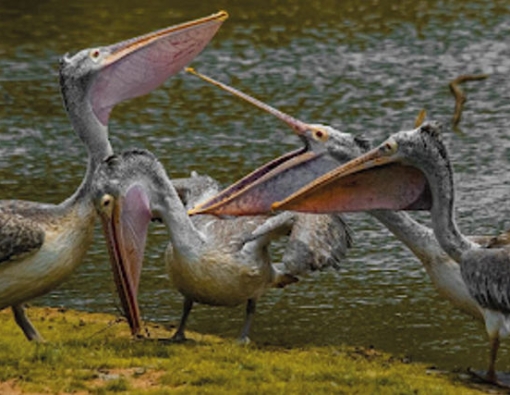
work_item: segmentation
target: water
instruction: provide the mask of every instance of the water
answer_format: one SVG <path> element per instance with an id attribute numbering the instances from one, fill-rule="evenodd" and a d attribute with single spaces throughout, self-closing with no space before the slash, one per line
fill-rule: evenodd
<path id="1" fill-rule="evenodd" d="M 328 123 L 344 131 L 365 135 L 377 142 L 394 131 L 411 128 L 420 109 L 425 108 L 430 117 L 450 125 L 454 104 L 447 82 L 461 74 L 488 73 L 488 79 L 463 85 L 468 96 L 458 134 L 447 128 L 445 135 L 456 173 L 459 225 L 465 234 L 494 234 L 510 227 L 509 187 L 510 135 L 507 129 L 510 104 L 508 75 L 510 71 L 510 7 L 506 1 L 369 1 L 310 1 L 305 5 L 290 1 L 218 1 L 215 5 L 195 0 L 179 1 L 123 2 L 122 6 L 107 1 L 72 4 L 59 0 L 40 2 L 2 0 L 0 12 L 0 199 L 16 198 L 56 203 L 71 195 L 85 173 L 85 151 L 71 129 L 61 103 L 56 72 L 58 56 L 84 48 L 103 45 L 224 9 L 231 15 L 207 49 L 192 64 L 198 70 L 240 88 L 305 121 Z M 437 295 L 419 261 L 375 221 L 362 213 L 346 216 L 356 235 L 355 246 L 339 271 L 316 274 L 287 289 L 270 291 L 261 299 L 251 336 L 254 342 L 288 346 L 349 344 L 374 347 L 444 368 L 486 367 L 488 344 L 483 326 L 454 309 Z M 186 74 L 179 74 L 150 95 L 118 106 L 111 117 L 111 139 L 115 150 L 142 146 L 156 153 L 172 177 L 184 177 L 193 170 L 211 175 L 227 185 L 257 166 L 299 145 L 284 124 Z M 34 303 L 117 313 L 105 247 L 98 228 L 96 240 L 85 261 L 68 282 Z M 172 324 L 179 320 L 182 298 L 168 286 L 162 256 L 167 238 L 163 227 L 153 226 L 141 284 L 141 304 L 146 319 Z M 195 306 L 188 328 L 229 338 L 237 336 L 243 320 L 244 308 L 230 309 Z M 504 342 L 499 357 L 499 367 L 510 369 L 509 344 Z"/>

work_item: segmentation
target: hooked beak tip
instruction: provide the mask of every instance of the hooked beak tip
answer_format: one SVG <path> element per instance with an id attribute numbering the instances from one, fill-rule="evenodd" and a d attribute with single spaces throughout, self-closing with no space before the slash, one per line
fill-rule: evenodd
<path id="1" fill-rule="evenodd" d="M 217 13 L 217 15 L 219 20 L 224 21 L 227 19 L 228 19 L 229 15 L 227 11 L 223 10 L 222 10 Z"/>
<path id="2" fill-rule="evenodd" d="M 189 209 L 187 212 L 188 215 L 191 216 L 198 214 L 200 210 L 195 208 L 191 208 L 193 209 Z"/>

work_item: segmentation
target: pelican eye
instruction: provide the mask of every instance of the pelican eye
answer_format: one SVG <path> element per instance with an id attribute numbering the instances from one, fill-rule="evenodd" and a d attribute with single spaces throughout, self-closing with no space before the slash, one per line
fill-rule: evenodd
<path id="1" fill-rule="evenodd" d="M 113 198 L 111 195 L 107 194 L 105 194 L 101 199 L 101 207 L 104 209 L 110 209 L 110 208 L 113 204 Z"/>
<path id="2" fill-rule="evenodd" d="M 396 152 L 398 147 L 398 146 L 397 142 L 393 140 L 390 140 L 386 142 L 380 147 L 380 150 L 383 154 L 388 155 L 390 155 Z"/>
<path id="3" fill-rule="evenodd" d="M 97 61 L 100 57 L 101 53 L 99 49 L 92 49 L 89 54 L 89 56 L 93 61 Z"/>
<path id="4" fill-rule="evenodd" d="M 326 131 L 322 129 L 312 129 L 312 135 L 314 139 L 318 141 L 323 142 L 327 141 L 329 138 L 329 133 Z"/>

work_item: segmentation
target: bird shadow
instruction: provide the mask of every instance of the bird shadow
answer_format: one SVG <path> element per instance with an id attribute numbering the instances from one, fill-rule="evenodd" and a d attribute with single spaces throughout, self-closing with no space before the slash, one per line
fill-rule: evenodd
<path id="1" fill-rule="evenodd" d="M 509 393 L 506 391 L 510 391 L 510 372 L 497 372 L 497 378 L 495 381 L 487 378 L 485 371 L 475 370 L 468 367 L 467 372 L 469 375 L 472 382 L 479 384 L 489 385 L 497 388 L 506 389 L 505 393 Z"/>

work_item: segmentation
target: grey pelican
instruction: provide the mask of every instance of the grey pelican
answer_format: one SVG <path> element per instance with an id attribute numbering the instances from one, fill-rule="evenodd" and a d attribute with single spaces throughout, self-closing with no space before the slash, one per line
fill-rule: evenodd
<path id="1" fill-rule="evenodd" d="M 113 152 L 108 139 L 108 121 L 111 110 L 119 102 L 148 93 L 185 66 L 205 47 L 227 16 L 224 11 L 210 16 L 164 29 L 108 46 L 82 50 L 72 57 L 64 56 L 60 63 L 60 81 L 63 100 L 72 125 L 88 152 L 88 162 L 85 176 L 81 184 L 72 196 L 59 204 L 47 204 L 29 201 L 7 200 L 0 201 L 0 309 L 11 306 L 16 321 L 29 340 L 43 341 L 41 336 L 25 315 L 23 303 L 50 291 L 65 279 L 81 262 L 92 240 L 95 216 L 95 209 L 89 194 L 96 167 Z"/>
<path id="2" fill-rule="evenodd" d="M 355 205 L 354 210 L 390 209 L 395 210 L 412 208 L 413 202 L 421 199 L 425 195 L 430 195 L 432 202 L 430 210 L 434 234 L 441 247 L 453 260 L 459 264 L 462 280 L 470 295 L 475 302 L 483 318 L 490 343 L 490 353 L 489 366 L 485 375 L 479 375 L 482 379 L 495 384 L 507 386 L 498 381 L 495 366 L 500 339 L 508 336 L 510 329 L 510 247 L 508 243 L 508 234 L 480 243 L 480 239 L 470 239 L 461 233 L 455 221 L 453 173 L 447 150 L 440 137 L 440 125 L 436 123 L 427 123 L 414 130 L 402 132 L 393 135 L 379 146 L 365 154 L 322 176 L 285 199 L 272 205 L 275 210 L 303 210 L 307 212 L 330 212 L 351 211 L 346 197 L 335 198 L 340 194 L 353 196 L 364 203 Z M 391 190 L 386 189 L 385 182 L 397 171 L 406 173 L 419 171 L 419 177 L 412 176 L 400 184 L 394 184 Z M 356 185 L 359 175 L 365 180 Z"/>
<path id="3" fill-rule="evenodd" d="M 250 175 L 193 209 L 191 213 L 206 213 L 218 215 L 244 215 L 263 214 L 273 210 L 296 210 L 306 212 L 325 212 L 366 210 L 381 222 L 420 259 L 437 290 L 457 307 L 476 318 L 485 321 L 492 342 L 491 363 L 487 376 L 490 380 L 495 381 L 494 364 L 498 341 L 498 332 L 505 332 L 507 325 L 500 314 L 487 312 L 487 303 L 495 296 L 487 289 L 480 289 L 480 281 L 476 287 L 472 280 L 466 279 L 466 269 L 469 265 L 464 264 L 462 271 L 457 257 L 448 255 L 436 237 L 434 230 L 422 225 L 403 212 L 383 210 L 396 208 L 389 197 L 401 200 L 399 209 L 432 209 L 431 191 L 421 174 L 409 167 L 388 165 L 366 172 L 360 172 L 346 176 L 331 183 L 330 179 L 331 159 L 342 164 L 366 152 L 369 145 L 350 135 L 322 126 L 322 147 L 312 140 L 317 133 L 311 133 L 321 125 L 310 125 L 307 130 L 302 123 L 295 123 L 293 118 L 274 109 L 230 87 L 199 74 L 202 78 L 268 111 L 288 123 L 301 137 L 305 137 L 308 150 L 292 156 L 288 154 L 256 170 Z M 508 248 L 510 241 L 510 231 L 497 237 L 479 236 L 468 237 L 471 247 L 483 250 L 480 246 L 488 248 Z M 373 203 L 374 196 L 386 197 Z M 498 317 L 498 322 L 492 324 L 494 314 Z M 309 170 L 315 169 L 315 177 Z M 498 293 L 499 300 L 505 297 Z"/>
<path id="4" fill-rule="evenodd" d="M 173 286 L 184 296 L 182 319 L 172 339 L 180 341 L 185 339 L 185 327 L 188 316 L 195 302 L 218 306 L 234 306 L 246 303 L 246 317 L 239 339 L 243 343 L 249 342 L 248 336 L 257 300 L 269 287 L 281 287 L 296 281 L 294 274 L 301 274 L 305 270 L 332 264 L 331 260 L 343 255 L 349 243 L 349 236 L 340 215 L 304 216 L 293 213 L 282 213 L 277 216 L 268 218 L 263 216 L 223 219 L 207 215 L 189 217 L 185 204 L 189 207 L 219 191 L 219 186 L 211 177 L 195 176 L 185 181 L 177 180 L 175 185 L 170 181 L 162 165 L 149 151 L 133 150 L 108 158 L 98 170 L 94 182 L 94 199 L 109 245 L 110 256 L 114 265 L 122 268 L 124 281 L 129 284 L 138 284 L 148 225 L 151 219 L 161 220 L 165 224 L 171 240 L 164 256 Z M 291 265 L 282 271 L 272 264 L 268 248 L 272 238 L 290 232 L 292 242 L 291 255 L 297 247 L 310 267 L 304 268 L 302 263 Z M 130 303 L 124 307 L 127 316 L 138 310 L 134 287 L 126 286 L 118 290 L 126 295 L 120 298 Z M 130 321 L 134 334 L 140 330 L 140 323 L 134 315 Z M 302 223 L 312 224 L 312 231 Z"/>

